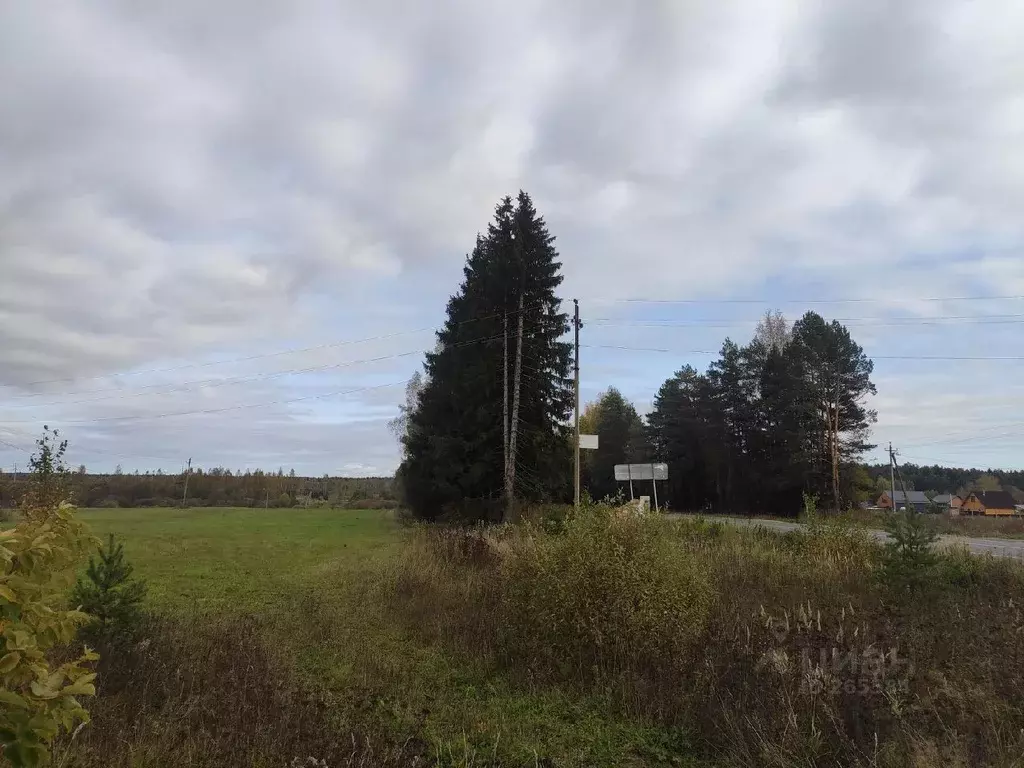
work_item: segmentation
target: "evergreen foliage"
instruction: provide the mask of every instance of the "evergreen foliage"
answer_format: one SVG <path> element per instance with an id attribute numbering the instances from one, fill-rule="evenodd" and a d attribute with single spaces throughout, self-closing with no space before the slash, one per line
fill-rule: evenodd
<path id="1" fill-rule="evenodd" d="M 553 238 L 525 191 L 514 201 L 508 196 L 499 203 L 485 235 L 480 235 L 465 265 L 462 286 L 448 302 L 446 323 L 438 333 L 436 350 L 426 356 L 424 381 L 416 395 L 415 408 L 406 414 L 403 437 L 404 459 L 399 472 L 406 502 L 417 518 L 434 519 L 445 513 L 500 517 L 504 490 L 503 379 L 504 341 L 507 337 L 509 402 L 513 397 L 518 326 L 522 321 L 522 360 L 517 438 L 515 497 L 526 501 L 563 500 L 571 493 L 569 418 L 572 409 L 571 346 L 561 339 L 570 326 L 555 292 L 562 280 Z"/>
<path id="2" fill-rule="evenodd" d="M 591 498 L 600 500 L 613 497 L 621 490 L 614 478 L 614 468 L 616 464 L 642 462 L 649 454 L 645 437 L 643 423 L 634 406 L 613 386 L 586 408 L 581 418 L 581 433 L 599 435 L 599 449 L 581 451 L 581 481 Z"/>
<path id="3" fill-rule="evenodd" d="M 891 539 L 886 543 L 881 575 L 884 582 L 897 592 L 916 591 L 925 586 L 937 562 L 934 546 L 939 536 L 920 514 L 910 513 L 894 513 L 888 519 L 886 528 Z"/>
<path id="4" fill-rule="evenodd" d="M 778 315 L 768 316 L 749 345 L 742 347 L 727 339 L 718 357 L 702 375 L 688 365 L 666 381 L 659 390 L 647 422 L 652 458 L 669 464 L 667 501 L 676 509 L 706 509 L 797 514 L 805 491 L 816 495 L 827 507 L 838 508 L 856 501 L 865 479 L 855 462 L 868 448 L 868 430 L 876 415 L 864 405 L 865 397 L 876 390 L 870 379 L 873 365 L 843 325 L 808 311 L 788 332 Z M 838 471 L 838 483 L 833 480 L 833 468 Z"/>
<path id="5" fill-rule="evenodd" d="M 135 639 L 143 621 L 142 603 L 146 592 L 145 582 L 132 578 L 133 568 L 125 559 L 123 543 L 117 542 L 111 533 L 105 547 L 99 548 L 95 557 L 90 557 L 86 577 L 77 581 L 70 601 L 91 617 L 91 621 L 80 629 L 80 637 L 89 645 L 106 647 L 129 642 Z"/>

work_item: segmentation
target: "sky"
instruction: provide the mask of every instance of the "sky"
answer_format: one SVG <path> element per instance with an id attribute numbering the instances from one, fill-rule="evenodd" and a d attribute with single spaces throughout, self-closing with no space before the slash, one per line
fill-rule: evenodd
<path id="1" fill-rule="evenodd" d="M 1011 1 L 721 1 L 405 2 L 100 1 L 0 4 L 0 468 L 21 467 L 45 423 L 69 439 L 68 460 L 92 470 L 179 470 L 184 462 L 237 469 L 292 467 L 300 474 L 388 475 L 400 458 L 388 426 L 461 278 L 465 258 L 500 198 L 524 188 L 548 223 L 563 263 L 562 298 L 580 300 L 582 399 L 614 385 L 646 412 L 661 382 L 686 363 L 704 369 L 726 336 L 745 343 L 765 310 L 779 308 L 791 321 L 808 309 L 842 320 L 875 363 L 875 442 L 897 446 L 906 462 L 1024 468 L 1024 6 Z"/>

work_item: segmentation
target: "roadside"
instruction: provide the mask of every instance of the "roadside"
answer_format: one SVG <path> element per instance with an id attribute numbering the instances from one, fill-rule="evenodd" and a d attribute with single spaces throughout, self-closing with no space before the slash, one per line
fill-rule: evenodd
<path id="1" fill-rule="evenodd" d="M 939 546 L 944 548 L 957 547 L 965 547 L 974 554 L 990 554 L 994 556 L 1024 560 L 1024 540 L 1011 538 L 979 537 L 943 534 L 939 539 Z M 783 532 L 805 529 L 804 523 L 767 518 L 752 518 L 712 515 L 705 515 L 705 519 L 741 526 L 760 527 Z M 863 525 L 873 537 L 882 542 L 888 541 L 889 537 L 885 531 L 874 527 Z M 685 513 L 670 513 L 669 517 L 690 518 L 699 516 Z"/>

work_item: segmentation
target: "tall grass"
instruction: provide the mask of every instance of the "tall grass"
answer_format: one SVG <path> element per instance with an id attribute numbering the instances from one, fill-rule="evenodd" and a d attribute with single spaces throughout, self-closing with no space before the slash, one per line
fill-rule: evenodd
<path id="1" fill-rule="evenodd" d="M 883 550 L 860 529 L 818 525 L 811 534 L 736 530 L 698 520 L 675 522 L 595 508 L 552 527 L 530 523 L 487 529 L 424 529 L 413 535 L 393 574 L 392 607 L 425 639 L 494 669 L 524 688 L 556 686 L 607 698 L 629 718 L 687 730 L 709 753 L 736 765 L 1018 765 L 1024 746 L 1024 571 L 1018 564 L 974 557 L 960 550 L 925 563 L 912 589 L 887 583 Z"/>
<path id="2" fill-rule="evenodd" d="M 389 734 L 352 725 L 340 718 L 330 694 L 301 683 L 262 640 L 261 627 L 252 619 L 195 619 L 154 619 L 145 629 L 143 642 L 128 649 L 121 645 L 101 648 L 98 694 L 90 707 L 90 724 L 59 741 L 55 749 L 55 766 L 89 768 L 143 768 L 171 766 L 263 766 L 278 768 L 289 766 L 403 766 L 416 762 L 419 744 L 396 742 Z"/>

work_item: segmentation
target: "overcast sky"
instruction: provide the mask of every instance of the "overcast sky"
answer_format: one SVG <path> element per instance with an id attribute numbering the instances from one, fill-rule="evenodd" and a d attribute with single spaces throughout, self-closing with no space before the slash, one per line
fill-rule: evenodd
<path id="1" fill-rule="evenodd" d="M 1024 6 L 1013 1 L 787 2 L 432 2 L 95 2 L 0 3 L 0 467 L 21 463 L 44 422 L 65 431 L 71 461 L 94 470 L 179 469 L 188 456 L 203 466 L 294 468 L 301 474 L 369 474 L 393 472 L 399 453 L 387 426 L 458 282 L 466 253 L 502 195 L 528 190 L 557 240 L 566 275 L 562 296 L 582 301 L 584 400 L 614 384 L 646 411 L 661 381 L 686 362 L 703 369 L 726 335 L 745 343 L 764 310 L 779 307 L 791 320 L 809 308 L 843 320 L 876 363 L 877 442 L 894 441 L 907 460 L 1005 467 L 1024 466 Z M 670 352 L 614 350 L 608 346 L 656 348 Z"/>

